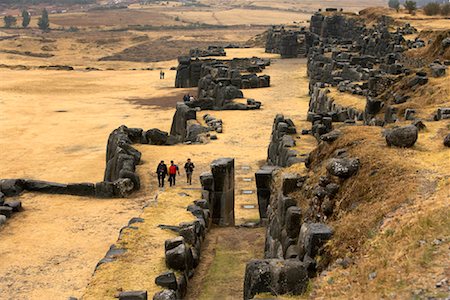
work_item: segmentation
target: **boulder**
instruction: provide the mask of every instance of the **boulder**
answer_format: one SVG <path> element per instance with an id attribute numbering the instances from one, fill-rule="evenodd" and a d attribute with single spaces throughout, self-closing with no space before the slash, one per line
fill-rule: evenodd
<path id="1" fill-rule="evenodd" d="M 414 145 L 418 138 L 418 128 L 412 124 L 407 126 L 394 128 L 394 129 L 387 131 L 385 138 L 388 146 L 392 146 L 404 148 L 408 148 Z"/>
<path id="2" fill-rule="evenodd" d="M 448 135 L 444 138 L 443 142 L 444 146 L 449 147 L 450 147 L 450 134 L 446 134 Z"/>
<path id="3" fill-rule="evenodd" d="M 275 296 L 284 294 L 299 295 L 305 291 L 309 281 L 307 271 L 304 264 L 297 260 L 267 259 L 262 260 L 253 260 L 247 263 L 246 268 L 244 282 L 244 299 L 253 299 L 254 296 L 261 293 L 270 293 Z"/>
<path id="4" fill-rule="evenodd" d="M 169 134 L 168 133 L 155 128 L 147 131 L 146 130 L 145 136 L 149 144 L 156 145 L 165 145 L 168 139 Z"/>
<path id="5" fill-rule="evenodd" d="M 4 179 L 0 180 L 0 190 L 4 195 L 8 197 L 15 196 L 19 195 L 24 189 L 24 180 L 20 179 Z"/>
<path id="6" fill-rule="evenodd" d="M 175 291 L 173 290 L 166 289 L 156 293 L 153 297 L 153 300 L 176 300 L 178 299 Z"/>
<path id="7" fill-rule="evenodd" d="M 0 215 L 0 226 L 4 224 L 4 222 L 5 224 L 7 219 L 6 216 L 2 215 Z"/>
<path id="8" fill-rule="evenodd" d="M 147 291 L 125 291 L 119 293 L 119 300 L 147 300 Z"/>
<path id="9" fill-rule="evenodd" d="M 298 245 L 297 243 L 299 253 L 298 257 L 304 257 L 305 254 L 312 258 L 314 258 L 318 253 L 320 248 L 332 237 L 333 233 L 332 229 L 326 225 L 322 223 L 304 223 L 301 227 L 298 239 Z"/>
<path id="10" fill-rule="evenodd" d="M 178 286 L 176 276 L 174 272 L 168 271 L 170 272 L 165 272 L 161 274 L 155 278 L 155 283 L 160 286 L 167 289 L 176 290 Z"/>
<path id="11" fill-rule="evenodd" d="M 180 244 L 174 248 L 166 251 L 165 253 L 165 257 L 166 265 L 168 268 L 173 269 L 179 271 L 183 271 L 187 269 L 187 250 L 188 250 L 185 244 Z"/>
<path id="12" fill-rule="evenodd" d="M 333 158 L 328 162 L 327 166 L 327 170 L 331 175 L 336 176 L 343 179 L 348 178 L 356 174 L 359 169 L 360 163 L 359 159 L 355 158 Z"/>
<path id="13" fill-rule="evenodd" d="M 4 202 L 4 204 L 2 205 L 12 208 L 13 212 L 18 212 L 22 210 L 22 205 L 21 201 L 7 201 L 9 202 Z"/>
<path id="14" fill-rule="evenodd" d="M 2 215 L 6 217 L 7 218 L 11 217 L 13 212 L 13 208 L 12 208 L 8 206 L 0 206 L 0 215 Z"/>

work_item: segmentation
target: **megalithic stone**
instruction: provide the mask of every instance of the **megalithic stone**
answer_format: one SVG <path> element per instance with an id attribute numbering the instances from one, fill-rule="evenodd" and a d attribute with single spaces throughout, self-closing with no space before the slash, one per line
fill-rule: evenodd
<path id="1" fill-rule="evenodd" d="M 211 170 L 214 180 L 214 186 L 211 206 L 212 210 L 212 222 L 221 226 L 234 226 L 235 222 L 234 207 L 235 197 L 234 162 L 234 158 L 221 158 L 213 161 L 211 164 Z"/>

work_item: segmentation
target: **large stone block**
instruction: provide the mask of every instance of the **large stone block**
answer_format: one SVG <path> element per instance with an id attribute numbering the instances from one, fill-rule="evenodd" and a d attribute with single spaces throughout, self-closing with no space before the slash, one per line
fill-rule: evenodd
<path id="1" fill-rule="evenodd" d="M 333 233 L 332 229 L 326 225 L 322 223 L 304 223 L 301 227 L 298 239 L 298 245 L 297 243 L 299 253 L 298 257 L 303 258 L 305 254 L 312 258 L 313 258 L 317 255 L 320 248 L 332 237 Z"/>
<path id="2" fill-rule="evenodd" d="M 212 212 L 212 219 L 213 223 L 223 226 L 234 226 L 234 200 L 235 196 L 234 167 L 234 159 L 230 158 L 221 158 L 211 162 L 211 170 L 214 180 L 214 190 L 211 204 Z"/>
<path id="3" fill-rule="evenodd" d="M 273 295 L 281 295 L 285 294 L 298 295 L 302 293 L 306 290 L 308 283 L 308 276 L 307 271 L 303 263 L 297 260 L 263 259 L 265 260 L 253 260 L 247 263 L 244 282 L 244 299 L 251 299 L 256 295 L 262 293 L 270 293 Z"/>

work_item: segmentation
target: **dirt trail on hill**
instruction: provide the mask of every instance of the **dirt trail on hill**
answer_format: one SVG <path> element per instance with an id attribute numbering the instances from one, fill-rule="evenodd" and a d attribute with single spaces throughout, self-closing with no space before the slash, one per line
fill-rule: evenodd
<path id="1" fill-rule="evenodd" d="M 273 119 L 276 113 L 283 112 L 292 117 L 300 130 L 308 107 L 306 68 L 304 59 L 288 60 L 277 60 L 264 72 L 272 76 L 272 87 L 264 89 L 244 90 L 244 96 L 263 101 L 264 109 L 257 111 L 219 111 L 209 112 L 224 121 L 224 133 L 218 135 L 219 139 L 206 145 L 180 145 L 169 147 L 135 145 L 142 152 L 143 164 L 137 167 L 142 183 L 142 190 L 128 199 L 100 200 L 58 195 L 26 194 L 20 197 L 25 208 L 0 229 L 0 258 L 0 298 L 13 299 L 41 299 L 52 295 L 52 299 L 64 299 L 72 295 L 78 297 L 82 294 L 98 261 L 103 257 L 110 245 L 116 241 L 119 230 L 130 218 L 140 214 L 142 205 L 155 194 L 153 170 L 159 160 L 174 159 L 180 165 L 190 156 L 197 167 L 194 176 L 194 185 L 198 185 L 198 174 L 209 169 L 209 162 L 221 156 L 236 157 L 236 169 L 244 167 L 249 173 L 239 175 L 251 178 L 266 158 Z M 109 71 L 99 72 L 19 71 L 1 70 L 2 78 L 0 85 L 0 125 L 2 132 L 0 143 L 3 161 L 0 178 L 22 177 L 64 182 L 100 181 L 104 175 L 106 139 L 112 130 L 123 124 L 132 127 L 170 129 L 174 109 L 135 105 L 129 99 L 163 98 L 189 91 L 173 88 L 175 71 L 166 71 L 166 80 L 159 80 L 159 71 Z M 256 193 L 245 195 L 240 194 L 240 189 L 248 188 L 248 183 L 239 180 L 236 195 L 236 224 L 258 218 Z M 271 56 L 263 53 L 263 49 L 229 49 L 229 57 Z M 255 205 L 254 209 L 242 209 L 243 204 Z M 176 63 L 171 61 L 165 63 L 166 69 Z M 235 277 L 240 287 L 242 278 Z"/>

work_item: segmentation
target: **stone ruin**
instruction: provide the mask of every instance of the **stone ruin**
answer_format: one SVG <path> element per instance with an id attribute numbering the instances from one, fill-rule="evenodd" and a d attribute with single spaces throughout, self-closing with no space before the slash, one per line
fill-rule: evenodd
<path id="1" fill-rule="evenodd" d="M 211 162 L 211 173 L 202 173 L 200 177 L 202 185 L 201 199 L 193 201 L 186 209 L 195 217 L 195 221 L 183 222 L 177 226 L 161 224 L 157 226 L 163 230 L 170 230 L 176 233 L 177 237 L 166 240 L 164 244 L 165 263 L 168 270 L 160 274 L 154 279 L 156 284 L 163 289 L 153 295 L 153 299 L 157 300 L 178 299 L 183 299 L 187 292 L 188 284 L 200 262 L 202 246 L 206 235 L 212 224 L 223 226 L 234 226 L 234 158 L 221 158 Z M 94 272 L 103 264 L 113 262 L 121 255 L 125 254 L 127 249 L 119 247 L 122 236 L 122 232 L 126 229 L 139 229 L 133 224 L 145 222 L 144 218 L 131 218 L 127 225 L 121 229 L 117 242 L 111 246 L 105 255 L 98 263 Z M 148 293 L 144 290 L 134 290 L 132 291 L 121 291 L 117 296 L 121 300 L 147 299 Z"/>
<path id="2" fill-rule="evenodd" d="M 247 59 L 235 59 L 227 61 L 209 60 L 192 60 L 188 57 L 180 57 L 178 66 L 175 87 L 198 87 L 197 98 L 193 101 L 185 102 L 190 107 L 197 107 L 201 109 L 214 110 L 239 110 L 260 109 L 261 103 L 252 99 L 247 99 L 247 103 L 241 103 L 232 101 L 244 97 L 241 89 L 270 87 L 270 76 L 266 75 L 257 76 L 254 72 L 259 72 L 271 62 L 257 58 Z M 250 74 L 242 74 L 240 73 L 250 71 Z"/>
<path id="3" fill-rule="evenodd" d="M 270 65 L 270 60 L 263 59 L 255 57 L 251 58 L 237 58 L 229 60 L 201 59 L 193 59 L 188 56 L 180 56 L 178 59 L 178 64 L 175 83 L 175 88 L 186 88 L 197 87 L 200 79 L 208 74 L 203 73 L 207 69 L 202 69 L 202 65 L 217 66 L 221 66 L 225 68 L 233 69 L 235 74 L 238 73 L 251 73 L 249 74 L 259 73 Z"/>
<path id="4" fill-rule="evenodd" d="M 208 48 L 206 49 L 200 49 L 198 48 L 190 49 L 189 56 L 194 58 L 199 57 L 221 56 L 226 56 L 226 53 L 223 47 L 219 46 L 208 46 Z"/>
<path id="5" fill-rule="evenodd" d="M 391 96 L 385 91 L 404 78 L 411 78 L 403 85 L 402 90 L 413 90 L 420 86 L 428 83 L 428 73 L 420 71 L 414 74 L 409 67 L 403 64 L 404 58 L 403 52 L 409 49 L 425 46 L 421 41 L 416 39 L 412 41 L 406 39 L 405 35 L 412 34 L 418 31 L 408 24 L 402 27 L 398 27 L 393 33 L 388 27 L 393 25 L 392 19 L 383 16 L 374 27 L 366 27 L 363 20 L 357 17 L 348 17 L 338 13 L 329 15 L 318 13 L 311 17 L 310 28 L 311 38 L 307 40 L 309 48 L 307 71 L 310 81 L 310 93 L 311 97 L 308 115 L 308 120 L 312 122 L 312 133 L 319 139 L 322 134 L 328 134 L 332 129 L 330 122 L 342 122 L 348 124 L 354 124 L 359 121 L 366 125 L 384 126 L 385 124 L 394 123 L 399 119 L 397 108 L 393 105 L 408 102 L 408 97 L 398 93 Z M 338 104 L 329 94 L 331 87 L 341 92 L 365 97 L 365 109 L 360 110 Z M 446 66 L 436 61 L 430 67 L 432 75 L 438 77 L 445 73 Z M 405 119 L 418 122 L 414 116 L 416 111 L 407 109 L 405 113 Z"/>
<path id="6" fill-rule="evenodd" d="M 297 133 L 296 128 L 292 120 L 288 118 L 285 118 L 283 115 L 279 114 L 275 117 L 273 125 L 270 143 L 268 149 L 268 154 L 267 163 L 270 165 L 283 167 L 290 166 L 296 163 L 303 161 L 302 159 L 298 157 L 298 152 L 291 148 L 295 147 L 296 143 L 292 136 L 292 135 Z"/>
<path id="7" fill-rule="evenodd" d="M 235 222 L 234 211 L 234 199 L 235 195 L 234 190 L 235 186 L 234 171 L 234 159 L 230 158 L 222 158 L 211 162 L 211 172 L 201 174 L 200 178 L 202 186 L 202 192 L 203 198 L 208 200 L 211 211 L 211 222 L 220 226 L 234 226 Z"/>
<path id="8" fill-rule="evenodd" d="M 282 58 L 287 58 L 306 57 L 308 52 L 308 45 L 306 41 L 308 33 L 304 27 L 285 30 L 284 26 L 278 27 L 274 26 L 268 30 L 265 48 L 265 53 L 273 53 L 280 54 Z"/>

